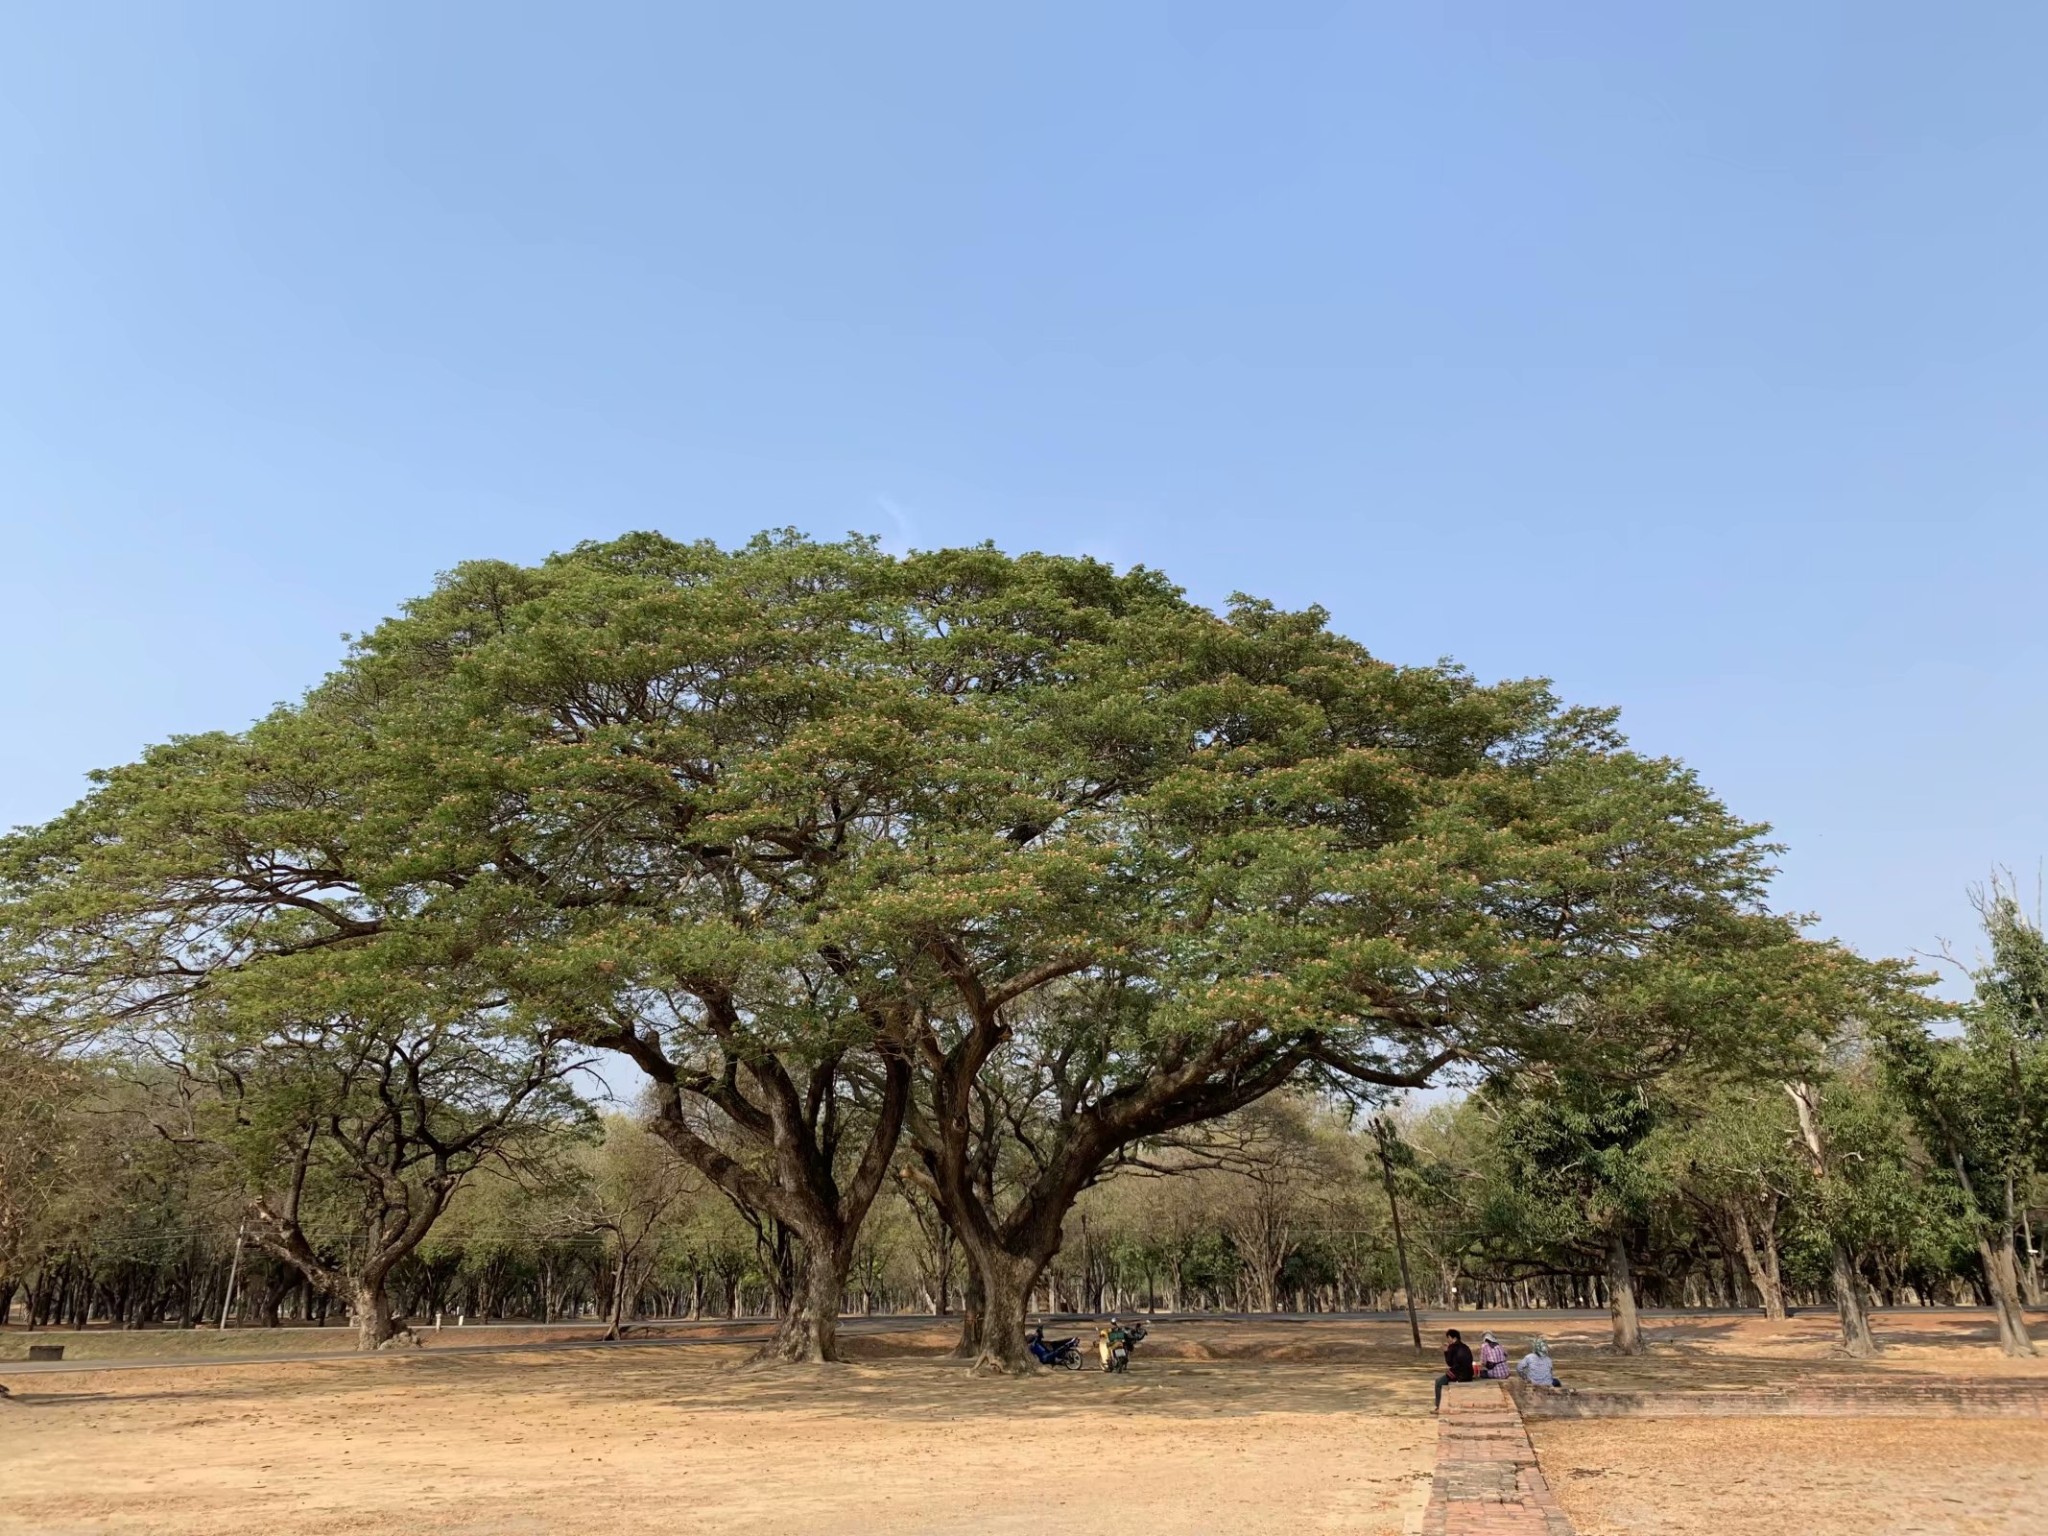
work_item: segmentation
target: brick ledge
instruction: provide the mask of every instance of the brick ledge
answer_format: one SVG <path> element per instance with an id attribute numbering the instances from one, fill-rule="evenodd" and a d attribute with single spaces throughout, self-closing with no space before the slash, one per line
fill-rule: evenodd
<path id="1" fill-rule="evenodd" d="M 1509 1383 L 1509 1392 L 1522 1416 L 1531 1420 L 1648 1417 L 1737 1417 L 1760 1416 L 1848 1417 L 2048 1417 L 2048 1379 L 1993 1382 L 1862 1384 L 1749 1389 L 1647 1390 L 1533 1388 L 1521 1382 Z"/>

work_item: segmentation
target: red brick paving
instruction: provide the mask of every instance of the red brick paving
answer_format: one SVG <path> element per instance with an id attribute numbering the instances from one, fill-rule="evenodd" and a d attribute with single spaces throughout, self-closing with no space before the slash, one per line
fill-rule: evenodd
<path id="1" fill-rule="evenodd" d="M 1574 1536 L 1573 1527 L 1556 1502 L 1543 1477 L 1517 1407 L 1500 1382 L 1453 1383 L 1446 1388 L 1440 1415 L 1437 1459 L 1431 1495 L 1422 1526 L 1423 1536 Z"/>

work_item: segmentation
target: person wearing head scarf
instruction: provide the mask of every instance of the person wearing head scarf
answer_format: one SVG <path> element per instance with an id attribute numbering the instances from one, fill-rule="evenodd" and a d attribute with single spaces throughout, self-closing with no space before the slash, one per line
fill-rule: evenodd
<path id="1" fill-rule="evenodd" d="M 1549 1344 L 1545 1338 L 1539 1337 L 1534 1340 L 1530 1350 L 1515 1367 L 1516 1371 L 1533 1386 L 1556 1387 L 1562 1385 L 1556 1378 Z"/>
<path id="2" fill-rule="evenodd" d="M 1510 1374 L 1508 1353 L 1491 1331 L 1483 1333 L 1481 1347 L 1478 1354 L 1478 1374 L 1481 1379 L 1505 1380 Z"/>

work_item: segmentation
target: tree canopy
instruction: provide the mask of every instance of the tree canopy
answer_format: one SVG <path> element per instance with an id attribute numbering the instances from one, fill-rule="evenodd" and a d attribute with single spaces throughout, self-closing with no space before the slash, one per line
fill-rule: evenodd
<path id="1" fill-rule="evenodd" d="M 826 1359 L 859 1231 L 908 1132 L 916 1179 L 965 1250 L 973 1307 L 963 1344 L 994 1369 L 1019 1365 L 1022 1311 L 1081 1194 L 1133 1145 L 1227 1114 L 1296 1081 L 1366 1096 L 1464 1074 L 1540 1067 L 1637 1082 L 1691 1063 L 1789 1071 L 1871 991 L 1899 981 L 1807 939 L 1763 904 L 1772 848 L 1676 763 L 1632 752 L 1609 712 L 1567 707 L 1540 681 L 1482 684 L 1454 665 L 1394 666 L 1327 628 L 1326 617 L 1241 598 L 1211 613 L 1150 570 L 983 548 L 888 556 L 871 543 L 768 535 L 734 551 L 638 533 L 524 566 L 472 562 L 362 639 L 328 680 L 243 733 L 182 738 L 102 776 L 80 807 L 0 848 L 9 995 L 47 1024 L 190 1042 L 202 1019 L 247 1042 L 363 1017 L 374 996 L 387 1034 L 454 1028 L 474 1060 L 500 1064 L 495 1114 L 577 1047 L 614 1052 L 648 1077 L 657 1132 L 717 1188 L 796 1234 L 797 1294 L 778 1354 Z M 1031 1170 L 999 1190 L 986 1172 L 1022 1146 Z"/>

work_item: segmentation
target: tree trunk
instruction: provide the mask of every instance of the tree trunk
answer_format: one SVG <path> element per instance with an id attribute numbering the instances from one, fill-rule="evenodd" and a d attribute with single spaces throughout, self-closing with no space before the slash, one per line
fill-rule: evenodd
<path id="1" fill-rule="evenodd" d="M 1852 1254 L 1845 1241 L 1837 1239 L 1832 1243 L 1830 1278 L 1840 1317 L 1845 1350 L 1853 1357 L 1868 1358 L 1879 1351 L 1870 1328 L 1861 1280 Z"/>
<path id="2" fill-rule="evenodd" d="M 358 1337 L 357 1348 L 359 1352 L 374 1352 L 396 1333 L 388 1295 L 381 1276 L 374 1280 L 366 1279 L 358 1282 L 354 1294 L 354 1302 Z"/>
<path id="3" fill-rule="evenodd" d="M 674 1065 L 644 1039 L 628 1031 L 609 1044 L 630 1054 L 657 1082 L 655 1131 L 760 1225 L 757 1216 L 772 1219 L 778 1234 L 770 1272 L 779 1324 L 775 1337 L 754 1357 L 757 1362 L 836 1360 L 837 1321 L 855 1241 L 889 1168 L 909 1101 L 910 1067 L 900 1049 L 883 1048 L 884 1090 L 851 1180 L 842 1189 L 835 1174 L 836 1135 L 808 1104 L 829 1103 L 837 1090 L 837 1059 L 816 1066 L 801 1091 L 781 1060 L 772 1056 L 744 1063 L 743 1071 L 760 1097 L 757 1103 L 731 1089 L 710 1096 L 770 1159 L 769 1177 L 763 1178 L 699 1134 L 685 1105 Z M 790 1233 L 801 1235 L 806 1255 L 794 1254 Z"/>
<path id="4" fill-rule="evenodd" d="M 1978 1248 L 1997 1325 L 2000 1350 L 2010 1357 L 2031 1357 L 2037 1353 L 2028 1332 L 2023 1310 L 2017 1264 L 2009 1234 L 1995 1240 L 1979 1234 Z"/>
<path id="5" fill-rule="evenodd" d="M 1306 1061 L 1306 1050 L 1280 1049 L 1247 1063 L 1201 1054 L 1179 1071 L 1149 1080 L 1131 1091 L 1109 1094 L 1066 1117 L 1061 1133 L 1005 1217 L 995 1211 L 994 1146 L 976 1125 L 976 1078 L 1005 1036 L 999 1009 L 1033 987 L 1073 971 L 1062 963 L 1043 970 L 1041 980 L 989 990 L 969 967 L 955 972 L 954 980 L 971 1017 L 971 1028 L 948 1050 L 931 1037 L 926 1043 L 940 1055 L 931 1074 L 929 1112 L 914 1138 L 924 1186 L 964 1248 L 981 1283 L 981 1308 L 962 1331 L 962 1350 L 972 1349 L 976 1372 L 1007 1373 L 1033 1369 L 1022 1335 L 1030 1290 L 1061 1244 L 1063 1222 L 1076 1201 L 1118 1150 L 1155 1133 L 1223 1116 L 1285 1085 Z M 1089 1252 L 1087 1284 L 1100 1289 Z"/>
<path id="6" fill-rule="evenodd" d="M 852 1233 L 842 1234 L 838 1241 L 806 1239 L 793 1254 L 792 1296 L 775 1334 L 753 1358 L 760 1363 L 820 1363 L 837 1361 L 837 1324 L 851 1262 Z"/>
<path id="7" fill-rule="evenodd" d="M 1608 1248 L 1608 1277 L 1609 1305 L 1614 1349 L 1621 1355 L 1638 1355 L 1644 1350 L 1636 1299 L 1634 1280 L 1625 1234 L 1618 1227 L 1610 1233 Z"/>
<path id="8" fill-rule="evenodd" d="M 991 1254 L 982 1278 L 978 1337 L 970 1370 L 976 1375 L 1011 1375 L 1028 1373 L 1037 1367 L 1026 1346 L 1026 1324 L 1029 1296 L 1045 1261 L 1016 1260 L 1002 1254 Z M 984 1265 L 977 1261 L 973 1269 L 982 1270 Z"/>
<path id="9" fill-rule="evenodd" d="M 1247 1271 L 1252 1282 L 1248 1310 L 1265 1314 L 1274 1314 L 1279 1310 L 1277 1280 L 1277 1274 L 1262 1261 L 1248 1266 Z"/>
<path id="10" fill-rule="evenodd" d="M 983 1338 L 984 1290 L 978 1266 L 970 1260 L 963 1286 L 962 1332 L 954 1350 L 954 1358 L 972 1361 L 979 1356 Z"/>
<path id="11" fill-rule="evenodd" d="M 615 1341 L 622 1337 L 624 1317 L 629 1280 L 629 1262 L 622 1252 L 615 1268 L 607 1329 L 603 1337 L 607 1341 Z"/>
<path id="12" fill-rule="evenodd" d="M 1854 1257 L 1845 1239 L 1831 1234 L 1830 1282 L 1838 1307 L 1845 1351 L 1855 1358 L 1867 1358 L 1878 1353 L 1878 1346 L 1871 1331 Z M 1832 1178 L 1823 1131 L 1818 1118 L 1817 1097 L 1809 1083 L 1785 1084 L 1786 1091 L 1793 1100 L 1801 1132 L 1817 1182 L 1826 1187 Z"/>
<path id="13" fill-rule="evenodd" d="M 1780 1253 L 1774 1220 L 1773 1228 L 1765 1234 L 1762 1255 L 1772 1294 L 1777 1298 L 1780 1317 L 1789 1317 L 1790 1312 L 1782 1273 Z"/>
<path id="14" fill-rule="evenodd" d="M 1773 1249 L 1771 1262 L 1767 1264 L 1757 1245 L 1747 1214 L 1739 1202 L 1731 1202 L 1729 1212 L 1739 1254 L 1748 1277 L 1759 1297 L 1765 1318 L 1782 1321 L 1786 1316 L 1785 1299 Z"/>
<path id="15" fill-rule="evenodd" d="M 1415 1295 L 1389 1147 L 1393 1132 L 1386 1119 L 1375 1120 L 1374 1132 L 1386 1196 L 1388 1200 L 1404 1301 L 1410 1326 L 1413 1346 L 1419 1353 L 1422 1347 Z"/>

